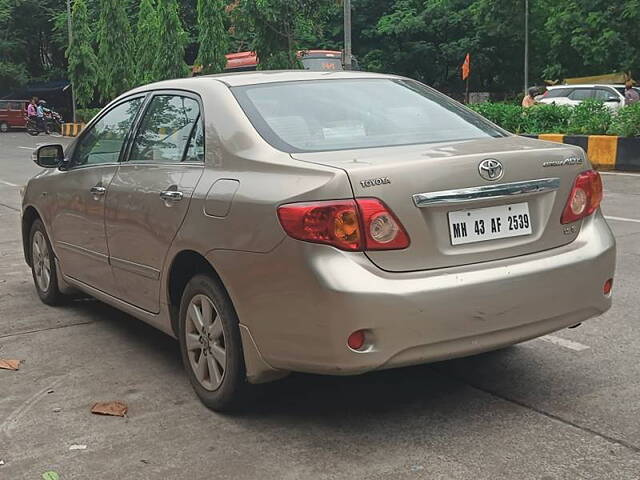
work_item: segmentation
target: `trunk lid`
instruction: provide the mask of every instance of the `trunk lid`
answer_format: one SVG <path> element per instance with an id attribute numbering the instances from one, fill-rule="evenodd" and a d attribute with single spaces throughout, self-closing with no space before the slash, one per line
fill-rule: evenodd
<path id="1" fill-rule="evenodd" d="M 506 258 L 542 251 L 569 243 L 575 239 L 580 229 L 559 223 L 576 175 L 590 167 L 583 152 L 577 147 L 514 136 L 424 145 L 292 154 L 292 158 L 343 169 L 348 174 L 355 197 L 377 197 L 389 206 L 407 230 L 411 243 L 407 249 L 391 251 L 370 251 L 366 253 L 372 262 L 382 269 L 390 271 L 412 271 L 456 266 Z M 531 233 L 507 238 L 485 239 L 468 243 L 452 243 L 470 240 L 456 238 L 455 224 L 460 218 L 469 217 L 469 229 L 478 228 L 473 219 L 483 218 L 488 221 L 512 207 L 516 214 L 528 208 Z M 496 160 L 503 166 L 503 176 L 496 181 L 487 180 L 480 175 L 479 164 L 488 159 Z M 542 191 L 523 191 L 522 185 L 530 186 L 532 180 L 547 187 Z M 499 196 L 482 188 L 502 190 L 509 185 L 512 194 Z M 416 194 L 428 204 L 416 206 Z M 479 212 L 470 210 L 501 206 Z M 506 227 L 504 218 L 498 229 Z M 443 197 L 449 200 L 442 204 Z"/>

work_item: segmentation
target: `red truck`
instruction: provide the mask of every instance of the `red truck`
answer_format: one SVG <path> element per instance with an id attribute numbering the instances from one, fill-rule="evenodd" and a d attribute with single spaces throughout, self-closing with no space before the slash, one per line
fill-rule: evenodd
<path id="1" fill-rule="evenodd" d="M 0 132 L 6 132 L 13 128 L 26 128 L 26 124 L 27 106 L 30 100 L 12 100 L 2 99 L 0 102 Z"/>

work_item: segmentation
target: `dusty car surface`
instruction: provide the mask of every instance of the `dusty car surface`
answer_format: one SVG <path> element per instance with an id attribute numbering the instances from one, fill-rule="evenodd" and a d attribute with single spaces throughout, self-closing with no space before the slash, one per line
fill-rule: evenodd
<path id="1" fill-rule="evenodd" d="M 513 136 L 431 88 L 406 78 L 372 73 L 291 71 L 216 75 L 156 83 L 127 92 L 108 105 L 64 152 L 60 145 L 41 146 L 34 158 L 45 169 L 30 181 L 24 194 L 22 224 L 25 257 L 32 269 L 37 292 L 44 303 L 57 304 L 71 289 L 79 289 L 178 338 L 186 370 L 198 396 L 209 408 L 230 409 L 246 398 L 249 384 L 274 380 L 291 372 L 348 375 L 469 355 L 513 344 L 573 325 L 605 312 L 610 306 L 616 243 L 599 209 L 603 185 L 581 148 Z"/>

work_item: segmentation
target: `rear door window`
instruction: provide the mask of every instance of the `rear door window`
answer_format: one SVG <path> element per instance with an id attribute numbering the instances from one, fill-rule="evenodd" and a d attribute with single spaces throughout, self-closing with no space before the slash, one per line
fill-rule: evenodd
<path id="1" fill-rule="evenodd" d="M 604 102 L 614 100 L 619 100 L 619 95 L 612 89 L 604 88 L 600 88 L 596 90 L 594 99 Z"/>
<path id="2" fill-rule="evenodd" d="M 177 163 L 181 162 L 190 146 L 190 140 L 200 117 L 200 110 L 198 101 L 187 96 L 161 94 L 153 97 L 144 115 L 134 141 L 128 162 Z M 190 151 L 191 158 L 197 158 L 197 149 L 195 145 Z"/>

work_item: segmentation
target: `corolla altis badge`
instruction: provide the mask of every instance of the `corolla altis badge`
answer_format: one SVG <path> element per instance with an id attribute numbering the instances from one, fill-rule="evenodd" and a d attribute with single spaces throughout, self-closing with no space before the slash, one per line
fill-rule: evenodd
<path id="1" fill-rule="evenodd" d="M 560 167 L 564 166 L 583 165 L 583 158 L 576 156 L 572 156 L 574 157 L 569 157 L 563 160 L 551 161 L 545 162 L 541 165 L 544 167 Z"/>
<path id="2" fill-rule="evenodd" d="M 503 165 L 498 160 L 494 159 L 486 159 L 479 163 L 478 169 L 480 176 L 484 179 L 490 181 L 496 181 L 503 177 L 504 171 Z"/>
<path id="3" fill-rule="evenodd" d="M 379 177 L 381 178 L 369 179 L 368 179 L 360 181 L 360 185 L 364 188 L 365 188 L 382 185 L 391 183 L 390 179 L 387 177 Z"/>

